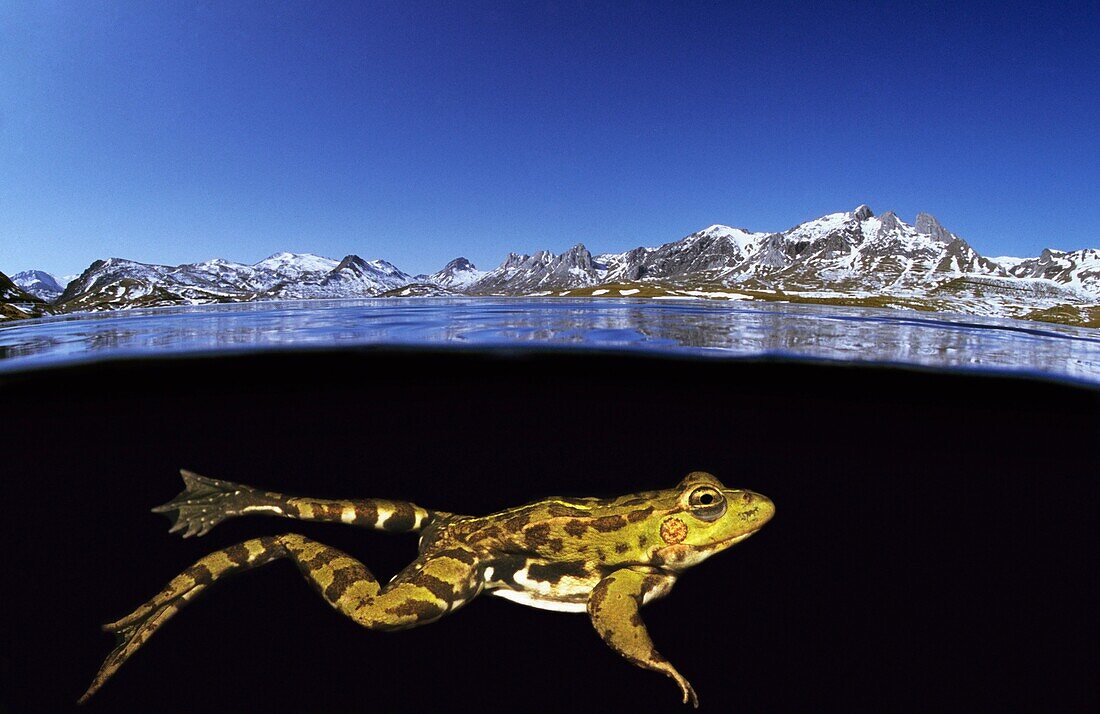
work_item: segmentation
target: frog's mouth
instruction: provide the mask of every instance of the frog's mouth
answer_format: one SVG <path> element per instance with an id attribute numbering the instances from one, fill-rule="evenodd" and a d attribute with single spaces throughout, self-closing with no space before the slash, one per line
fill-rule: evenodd
<path id="1" fill-rule="evenodd" d="M 740 534 L 724 540 L 717 541 L 704 545 L 681 544 L 668 546 L 668 555 L 665 567 L 671 570 L 678 572 L 695 565 L 715 554 L 719 553 L 748 538 L 760 529 Z"/>
<path id="2" fill-rule="evenodd" d="M 738 544 L 758 532 L 761 529 L 759 528 L 753 530 L 718 542 L 715 546 L 722 547 L 727 547 Z"/>
<path id="3" fill-rule="evenodd" d="M 751 536 L 757 533 L 761 529 L 756 529 L 740 535 L 732 537 L 725 542 L 730 545 L 737 544 Z"/>
<path id="4" fill-rule="evenodd" d="M 704 556 L 723 551 L 745 540 L 760 530 L 758 529 L 744 533 L 722 540 L 715 541 L 711 543 L 698 545 L 688 544 L 689 552 L 699 555 Z"/>

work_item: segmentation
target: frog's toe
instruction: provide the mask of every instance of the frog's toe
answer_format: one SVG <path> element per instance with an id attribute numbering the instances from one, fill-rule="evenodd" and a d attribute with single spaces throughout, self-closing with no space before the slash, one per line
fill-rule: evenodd
<path id="1" fill-rule="evenodd" d="M 245 499 L 252 494 L 253 489 L 239 484 L 204 477 L 186 470 L 180 470 L 185 484 L 185 490 L 167 503 L 152 508 L 152 512 L 169 514 L 175 510 L 175 516 L 168 515 L 174 522 L 168 532 L 172 533 L 183 531 L 183 538 L 204 535 L 219 523 L 228 517 L 238 513 Z"/>
<path id="2" fill-rule="evenodd" d="M 78 701 L 79 705 L 87 702 L 122 665 L 148 638 L 163 622 L 172 616 L 179 607 L 174 601 L 156 606 L 143 605 L 134 612 L 118 621 L 104 625 L 102 629 L 115 635 L 116 639 L 115 646 L 105 659 L 90 685 Z"/>
<path id="3" fill-rule="evenodd" d="M 693 687 L 687 680 L 677 673 L 672 675 L 680 688 L 683 696 L 682 701 L 685 704 L 690 704 L 695 708 L 699 708 L 699 702 L 698 697 Z"/>
<path id="4" fill-rule="evenodd" d="M 215 510 L 217 504 L 207 503 L 178 503 L 173 501 L 151 509 L 153 512 L 168 514 L 172 511 L 176 511 L 175 517 L 168 515 L 173 520 L 173 524 L 169 529 L 169 533 L 183 532 L 182 537 L 201 536 L 207 533 L 216 525 L 225 519 L 226 515 Z"/>

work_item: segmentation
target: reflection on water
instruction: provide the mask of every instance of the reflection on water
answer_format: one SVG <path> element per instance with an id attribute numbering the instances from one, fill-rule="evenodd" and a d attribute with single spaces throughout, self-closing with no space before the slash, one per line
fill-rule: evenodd
<path id="1" fill-rule="evenodd" d="M 578 347 L 746 357 L 779 356 L 850 361 L 871 361 L 945 368 L 1010 369 L 1100 383 L 1100 331 L 1008 320 L 887 310 L 765 303 L 539 299 L 416 299 L 309 301 L 202 306 L 77 315 L 18 322 L 0 328 L 0 371 L 107 357 L 248 348 L 368 345 Z"/>

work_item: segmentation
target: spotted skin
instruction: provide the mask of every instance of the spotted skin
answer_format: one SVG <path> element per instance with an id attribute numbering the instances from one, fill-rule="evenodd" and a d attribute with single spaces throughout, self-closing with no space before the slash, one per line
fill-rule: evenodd
<path id="1" fill-rule="evenodd" d="M 365 628 L 384 631 L 405 629 L 434 621 L 471 599 L 476 589 L 476 557 L 470 550 L 454 549 L 428 557 L 420 556 L 388 584 L 383 587 L 363 564 L 339 550 L 297 534 L 252 539 L 207 555 L 175 577 L 162 591 L 124 618 L 104 626 L 104 630 L 117 634 L 116 647 L 108 656 L 88 689 L 80 699 L 81 704 L 92 696 L 121 665 L 164 624 L 189 602 L 215 581 L 235 572 L 261 566 L 281 558 L 290 558 L 316 591 L 335 609 Z"/>
<path id="2" fill-rule="evenodd" d="M 116 634 L 118 641 L 80 701 L 85 702 L 170 618 L 217 579 L 282 558 L 291 559 L 316 592 L 338 611 L 366 629 L 389 631 L 430 623 L 459 608 L 483 591 L 533 607 L 573 612 L 587 612 L 597 632 L 610 647 L 636 666 L 666 674 L 679 685 L 684 702 L 698 706 L 698 698 L 688 681 L 657 652 L 639 615 L 640 606 L 667 594 L 683 571 L 753 535 L 774 516 L 774 504 L 761 494 L 725 487 L 708 472 L 692 472 L 673 489 L 642 492 L 614 498 L 550 498 L 478 518 L 428 510 L 407 502 L 378 499 L 336 500 L 289 496 L 183 471 L 185 492 L 153 511 L 174 514 L 172 532 L 183 531 L 184 537 L 204 535 L 227 517 L 264 515 L 348 524 L 394 532 L 421 532 L 418 557 L 384 586 L 359 562 L 341 551 L 296 534 L 252 539 L 208 554 L 173 579 L 163 590 L 127 616 L 103 628 Z"/>

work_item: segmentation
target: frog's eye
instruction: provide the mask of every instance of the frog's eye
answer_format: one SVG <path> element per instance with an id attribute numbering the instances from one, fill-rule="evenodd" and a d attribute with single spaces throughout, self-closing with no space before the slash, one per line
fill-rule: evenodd
<path id="1" fill-rule="evenodd" d="M 715 521 L 724 514 L 726 509 L 726 502 L 724 496 L 719 490 L 709 486 L 702 486 L 689 493 L 688 504 L 691 509 L 692 515 L 704 521 Z"/>

